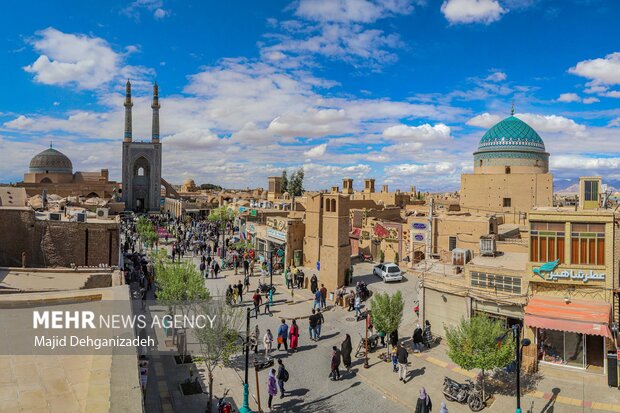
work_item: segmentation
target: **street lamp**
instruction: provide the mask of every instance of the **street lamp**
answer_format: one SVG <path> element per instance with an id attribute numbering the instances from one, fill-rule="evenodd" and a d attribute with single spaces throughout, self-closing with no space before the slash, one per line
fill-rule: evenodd
<path id="1" fill-rule="evenodd" d="M 520 377 L 520 373 L 522 357 L 522 352 L 523 348 L 529 346 L 531 343 L 530 339 L 524 338 L 520 340 L 521 328 L 519 324 L 514 324 L 511 330 L 505 331 L 507 332 L 495 339 L 500 345 L 507 336 L 510 331 L 512 331 L 515 342 L 515 350 L 516 372 L 516 396 L 517 400 L 516 413 L 522 413 L 520 399 L 521 394 Z"/>
<path id="2" fill-rule="evenodd" d="M 243 406 L 239 409 L 239 413 L 253 413 L 249 406 L 249 354 L 250 350 L 249 346 L 250 326 L 250 320 L 252 311 L 255 310 L 258 316 L 260 307 L 268 305 L 268 302 L 255 307 L 246 307 L 246 334 L 244 342 L 245 359 L 244 380 L 243 389 L 244 387 L 243 398 Z"/>

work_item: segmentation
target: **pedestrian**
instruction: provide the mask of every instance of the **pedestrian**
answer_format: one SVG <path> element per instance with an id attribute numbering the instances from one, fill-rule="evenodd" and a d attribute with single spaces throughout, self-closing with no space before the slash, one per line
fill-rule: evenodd
<path id="1" fill-rule="evenodd" d="M 355 313 L 356 320 L 359 320 L 360 313 L 361 299 L 359 295 L 360 294 L 356 294 L 354 303 Z"/>
<path id="2" fill-rule="evenodd" d="M 278 330 L 277 341 L 277 349 L 280 350 L 280 346 L 283 345 L 285 351 L 288 351 L 288 345 L 287 341 L 288 337 L 288 326 L 286 323 L 285 319 L 281 319 L 281 324 Z"/>
<path id="3" fill-rule="evenodd" d="M 232 300 L 233 292 L 232 287 L 233 286 L 229 285 L 227 290 L 226 291 L 226 303 L 230 305 L 232 305 Z"/>
<path id="4" fill-rule="evenodd" d="M 442 401 L 441 403 L 440 412 L 438 413 L 449 413 L 446 405 L 445 401 Z"/>
<path id="5" fill-rule="evenodd" d="M 259 327 L 260 326 L 256 325 L 255 329 L 250 335 L 250 350 L 254 350 L 254 353 L 257 354 L 258 352 L 258 342 L 260 335 Z"/>
<path id="6" fill-rule="evenodd" d="M 321 296 L 319 289 L 314 292 L 313 310 L 316 308 L 320 308 L 320 304 Z"/>
<path id="7" fill-rule="evenodd" d="M 348 373 L 351 365 L 351 361 L 352 345 L 351 338 L 349 334 L 346 334 L 344 340 L 341 345 L 341 354 L 343 363 Z"/>
<path id="8" fill-rule="evenodd" d="M 265 334 L 263 338 L 263 342 L 265 349 L 265 357 L 269 357 L 270 353 L 272 349 L 273 341 L 273 337 L 272 333 L 270 329 L 267 329 Z"/>
<path id="9" fill-rule="evenodd" d="M 248 258 L 244 258 L 243 264 L 244 272 L 244 276 L 247 276 L 249 271 L 249 263 L 247 259 Z"/>
<path id="10" fill-rule="evenodd" d="M 398 332 L 399 331 L 395 330 L 391 332 L 389 337 L 390 341 L 390 345 L 393 347 L 396 347 L 398 343 L 399 339 Z"/>
<path id="11" fill-rule="evenodd" d="M 311 290 L 314 295 L 318 289 L 318 279 L 315 273 L 311 278 L 310 285 L 311 283 Z"/>
<path id="12" fill-rule="evenodd" d="M 355 294 L 354 290 L 351 290 L 349 294 L 348 301 L 349 304 L 348 311 L 353 311 L 355 303 L 356 294 Z"/>
<path id="13" fill-rule="evenodd" d="M 258 318 L 259 311 L 259 307 L 262 302 L 262 297 L 259 291 L 258 288 L 253 296 L 253 301 L 255 314 L 255 318 Z"/>
<path id="14" fill-rule="evenodd" d="M 214 278 L 217 278 L 220 270 L 220 265 L 214 260 L 215 263 L 214 264 L 213 268 Z"/>
<path id="15" fill-rule="evenodd" d="M 282 359 L 278 359 L 278 369 L 277 376 L 278 384 L 280 391 L 280 399 L 284 398 L 284 394 L 285 390 L 284 388 L 284 384 L 289 378 L 289 374 L 285 367 L 284 367 Z"/>
<path id="16" fill-rule="evenodd" d="M 397 351 L 397 347 L 392 347 L 391 351 L 391 355 L 393 367 L 393 372 L 398 372 L 398 366 Z"/>
<path id="17" fill-rule="evenodd" d="M 312 313 L 309 318 L 309 331 L 310 339 L 314 341 L 316 341 L 316 332 L 317 318 L 315 309 L 312 309 Z"/>
<path id="18" fill-rule="evenodd" d="M 419 397 L 416 404 L 416 408 L 415 413 L 428 413 L 432 411 L 432 403 L 430 397 L 426 392 L 425 388 L 423 387 L 422 387 L 419 392 Z"/>
<path id="19" fill-rule="evenodd" d="M 399 380 L 406 384 L 407 374 L 408 352 L 400 342 L 397 350 L 397 359 L 399 367 Z"/>
<path id="20" fill-rule="evenodd" d="M 316 341 L 320 340 L 321 330 L 322 324 L 324 323 L 324 319 L 323 315 L 320 310 L 321 309 L 317 309 L 316 316 L 316 330 L 315 328 L 316 336 Z"/>
<path id="21" fill-rule="evenodd" d="M 290 338 L 290 347 L 293 352 L 297 352 L 299 333 L 299 329 L 298 327 L 295 318 L 294 320 L 293 318 L 291 327 L 289 332 Z"/>
<path id="22" fill-rule="evenodd" d="M 245 276 L 244 280 L 244 284 L 246 288 L 246 292 L 249 292 L 250 288 L 250 280 L 248 276 Z"/>
<path id="23" fill-rule="evenodd" d="M 243 292 L 243 286 L 240 280 L 239 279 L 237 286 L 236 285 L 238 292 L 238 296 L 241 304 L 243 301 L 243 296 L 242 298 Z"/>
<path id="24" fill-rule="evenodd" d="M 206 265 L 205 261 L 201 261 L 199 268 L 200 270 L 201 276 L 205 276 Z"/>
<path id="25" fill-rule="evenodd" d="M 288 289 L 291 289 L 292 285 L 291 280 L 290 266 L 288 266 L 284 271 L 283 275 L 285 280 L 286 285 Z"/>
<path id="26" fill-rule="evenodd" d="M 423 338 L 423 331 L 420 325 L 418 324 L 417 324 L 412 336 L 413 346 L 414 352 L 418 353 L 420 352 L 422 348 Z"/>
<path id="27" fill-rule="evenodd" d="M 325 309 L 326 308 L 327 288 L 323 285 L 325 284 L 321 284 L 320 293 L 320 305 L 322 309 Z"/>
<path id="28" fill-rule="evenodd" d="M 431 348 L 432 341 L 433 341 L 431 329 L 431 325 L 429 321 L 430 320 L 426 320 L 423 335 L 423 341 L 425 346 L 429 349 Z"/>
<path id="29" fill-rule="evenodd" d="M 233 256 L 234 273 L 234 275 L 238 275 L 238 271 L 239 263 L 238 258 L 237 256 Z"/>
<path id="30" fill-rule="evenodd" d="M 331 380 L 335 381 L 340 379 L 339 364 L 340 366 L 341 358 L 341 354 L 337 347 L 333 345 L 332 349 L 333 349 L 332 353 L 331 362 Z"/>
<path id="31" fill-rule="evenodd" d="M 270 291 L 265 293 L 265 305 L 264 314 L 265 314 L 269 313 L 271 316 L 273 315 L 270 310 L 270 306 L 273 301 L 272 290 L 271 288 Z"/>
<path id="32" fill-rule="evenodd" d="M 276 374 L 276 370 L 272 368 L 270 371 L 268 379 L 268 393 L 269 397 L 268 400 L 268 407 L 271 411 L 272 408 L 272 404 L 273 396 L 277 395 Z"/>

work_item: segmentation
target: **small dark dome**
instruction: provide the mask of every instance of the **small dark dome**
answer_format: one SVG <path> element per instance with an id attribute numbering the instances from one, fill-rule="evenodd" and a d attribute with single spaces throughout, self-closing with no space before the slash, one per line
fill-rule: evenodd
<path id="1" fill-rule="evenodd" d="M 50 147 L 32 158 L 30 162 L 29 169 L 29 173 L 67 173 L 72 174 L 72 162 L 66 155 Z"/>

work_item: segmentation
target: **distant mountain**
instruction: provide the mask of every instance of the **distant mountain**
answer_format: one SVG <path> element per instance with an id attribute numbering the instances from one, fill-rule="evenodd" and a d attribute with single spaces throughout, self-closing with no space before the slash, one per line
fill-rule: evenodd
<path id="1" fill-rule="evenodd" d="M 579 190 L 579 178 L 572 178 L 570 179 L 560 179 L 554 180 L 554 192 L 560 194 L 578 194 Z M 609 180 L 603 179 L 603 184 L 607 184 L 607 189 L 613 192 L 620 192 L 620 180 L 611 179 Z"/>

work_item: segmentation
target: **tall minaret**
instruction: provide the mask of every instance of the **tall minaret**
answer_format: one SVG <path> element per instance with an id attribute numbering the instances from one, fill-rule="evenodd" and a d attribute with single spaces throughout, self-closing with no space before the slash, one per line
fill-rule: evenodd
<path id="1" fill-rule="evenodd" d="M 153 101 L 151 106 L 153 110 L 152 121 L 152 143 L 159 143 L 159 113 L 160 105 L 158 99 L 158 86 L 155 82 L 153 89 Z"/>
<path id="2" fill-rule="evenodd" d="M 124 138 L 124 142 L 132 142 L 132 108 L 133 104 L 131 100 L 131 85 L 128 79 L 126 86 L 126 93 L 124 105 L 125 107 L 125 125 Z"/>

